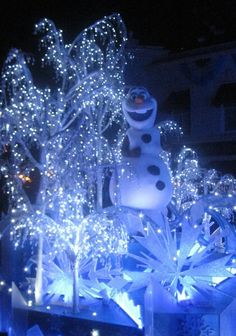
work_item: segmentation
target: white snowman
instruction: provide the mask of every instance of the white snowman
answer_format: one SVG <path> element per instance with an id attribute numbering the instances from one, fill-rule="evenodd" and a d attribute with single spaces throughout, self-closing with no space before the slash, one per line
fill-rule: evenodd
<path id="1" fill-rule="evenodd" d="M 172 196 L 172 186 L 169 171 L 163 160 L 159 155 L 161 151 L 160 138 L 159 132 L 154 126 L 157 113 L 157 102 L 144 87 L 135 87 L 130 89 L 122 105 L 124 115 L 130 126 L 126 134 L 122 148 L 122 152 L 123 158 L 122 163 L 117 169 L 117 174 L 112 176 L 110 186 L 110 194 L 112 203 L 156 213 L 165 208 L 170 201 Z"/>

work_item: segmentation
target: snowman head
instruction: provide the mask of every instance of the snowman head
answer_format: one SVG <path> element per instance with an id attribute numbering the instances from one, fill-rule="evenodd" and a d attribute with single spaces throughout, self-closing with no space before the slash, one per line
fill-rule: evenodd
<path id="1" fill-rule="evenodd" d="M 146 88 L 142 87 L 134 87 L 129 90 L 127 95 L 122 104 L 123 111 L 126 119 L 130 126 L 137 129 L 147 129 L 153 127 L 156 118 L 157 110 L 157 102 L 149 93 Z"/>

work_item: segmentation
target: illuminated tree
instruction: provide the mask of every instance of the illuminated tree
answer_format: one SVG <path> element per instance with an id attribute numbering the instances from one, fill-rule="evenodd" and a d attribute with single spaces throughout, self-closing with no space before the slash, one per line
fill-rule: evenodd
<path id="1" fill-rule="evenodd" d="M 164 141 L 168 143 L 174 136 L 174 143 L 179 142 L 179 149 L 173 153 L 166 151 L 164 155 L 168 165 L 172 167 L 173 195 L 169 208 L 172 214 L 171 222 L 172 228 L 178 227 L 181 223 L 186 215 L 190 218 L 191 225 L 203 225 L 206 240 L 215 237 L 215 242 L 216 248 L 226 251 L 231 250 L 231 253 L 235 248 L 235 217 L 236 187 L 236 181 L 235 177 L 229 174 L 223 175 L 214 169 L 207 169 L 200 166 L 197 154 L 194 150 L 185 146 L 180 146 L 180 139 L 183 133 L 177 125 L 170 121 L 159 123 L 158 126 Z"/>
<path id="2" fill-rule="evenodd" d="M 126 39 L 126 31 L 121 17 L 116 13 L 99 21 L 79 34 L 70 46 L 64 44 L 61 31 L 57 29 L 52 21 L 45 19 L 36 25 L 36 33 L 41 35 L 40 45 L 43 51 L 42 63 L 53 70 L 56 78 L 53 88 L 40 88 L 35 85 L 29 66 L 30 60 L 22 51 L 14 49 L 10 52 L 4 64 L 2 78 L 1 144 L 8 147 L 9 158 L 3 162 L 2 170 L 7 182 L 9 198 L 9 209 L 12 226 L 11 233 L 15 246 L 22 245 L 29 239 L 38 246 L 35 291 L 36 304 L 42 304 L 43 252 L 47 246 L 47 252 L 51 257 L 71 245 L 75 255 L 79 253 L 79 246 L 75 246 L 82 238 L 78 239 L 79 226 L 87 216 L 102 209 L 102 195 L 104 170 L 114 161 L 114 154 L 103 134 L 118 117 L 123 91 L 124 46 Z"/>
<path id="3" fill-rule="evenodd" d="M 25 268 L 31 270 L 32 260 L 36 259 L 36 274 L 31 284 L 35 292 L 35 304 L 42 304 L 44 295 L 50 296 L 49 302 L 58 302 L 63 295 L 65 303 L 73 304 L 74 312 L 79 308 L 79 296 L 113 298 L 141 327 L 140 310 L 126 294 L 149 285 L 152 277 L 178 301 L 192 298 L 193 290 L 197 285 L 200 293 L 203 288 L 213 285 L 216 278 L 221 280 L 232 277 L 236 274 L 235 265 L 236 234 L 233 225 L 235 218 L 236 182 L 232 176 L 220 176 L 215 170 L 201 169 L 195 152 L 184 146 L 177 155 L 166 148 L 160 155 L 171 169 L 171 177 L 173 184 L 173 197 L 167 208 L 159 212 L 162 221 L 160 225 L 141 210 L 116 206 L 106 207 L 103 201 L 106 173 L 112 171 L 114 178 L 118 177 L 117 165 L 122 164 L 120 146 L 125 134 L 121 110 L 124 89 L 123 76 L 125 62 L 124 51 L 127 30 L 118 14 L 104 18 L 85 30 L 69 45 L 64 44 L 61 33 L 50 20 L 44 19 L 36 27 L 36 33 L 41 35 L 40 43 L 43 55 L 42 61 L 46 69 L 54 73 L 55 80 L 51 88 L 41 88 L 35 85 L 30 68 L 31 59 L 16 48 L 10 52 L 3 67 L 2 76 L 0 122 L 0 143 L 4 154 L 1 158 L 1 176 L 6 183 L 9 203 L 10 234 L 15 247 L 22 247 L 29 241 L 33 252 L 37 249 L 36 258 L 30 258 Z M 164 143 L 168 144 L 169 136 L 181 136 L 182 132 L 173 122 L 163 122 L 158 125 Z M 127 258 L 120 258 L 123 254 L 132 260 L 137 270 L 142 265 L 141 271 L 128 271 Z M 127 254 L 128 242 L 130 247 L 135 242 L 136 251 Z M 117 122 L 120 129 L 115 136 L 112 125 Z M 130 240 L 127 231 L 137 235 Z M 119 182 L 115 185 L 119 199 Z M 199 274 L 206 280 L 200 282 Z M 107 134 L 113 138 L 108 140 Z"/>

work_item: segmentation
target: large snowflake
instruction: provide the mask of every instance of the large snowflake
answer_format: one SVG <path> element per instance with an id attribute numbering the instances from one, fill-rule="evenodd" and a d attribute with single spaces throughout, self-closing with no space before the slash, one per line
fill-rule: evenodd
<path id="1" fill-rule="evenodd" d="M 175 297 L 178 302 L 185 301 L 197 303 L 202 302 L 207 300 L 212 290 L 216 290 L 216 286 L 223 281 L 234 276 L 236 272 L 236 258 L 232 253 L 220 252 L 215 248 L 215 236 L 208 240 L 204 240 L 204 232 L 202 226 L 195 225 L 191 225 L 186 216 L 178 229 L 170 230 L 168 223 L 162 229 L 158 228 L 154 228 L 149 224 L 147 227 L 147 233 L 143 236 L 137 236 L 133 238 L 140 244 L 139 253 L 130 253 L 130 256 L 141 263 L 140 267 L 144 269 L 144 272 L 125 272 L 133 282 L 130 291 L 135 290 L 147 285 L 149 281 L 153 278 L 159 282 L 165 289 Z M 204 244 L 200 243 L 204 241 Z"/>

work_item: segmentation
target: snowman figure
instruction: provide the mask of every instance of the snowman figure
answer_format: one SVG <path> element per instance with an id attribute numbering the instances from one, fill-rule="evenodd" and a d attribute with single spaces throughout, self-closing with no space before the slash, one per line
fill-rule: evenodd
<path id="1" fill-rule="evenodd" d="M 172 196 L 172 186 L 169 171 L 163 160 L 159 155 L 161 151 L 160 138 L 159 132 L 154 126 L 157 113 L 157 102 L 144 87 L 135 87 L 130 89 L 122 105 L 123 112 L 130 127 L 127 131 L 122 148 L 122 154 L 123 158 L 122 163 L 118 168 L 116 178 L 113 173 L 110 184 L 110 194 L 113 204 L 117 204 L 138 209 L 145 210 L 147 214 L 154 213 L 160 213 L 167 205 L 170 201 Z"/>

